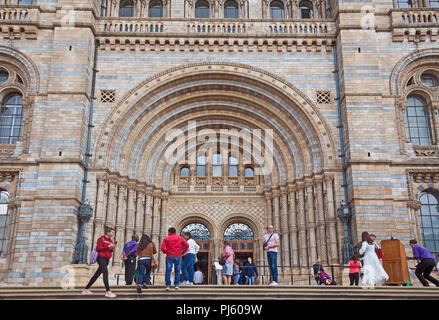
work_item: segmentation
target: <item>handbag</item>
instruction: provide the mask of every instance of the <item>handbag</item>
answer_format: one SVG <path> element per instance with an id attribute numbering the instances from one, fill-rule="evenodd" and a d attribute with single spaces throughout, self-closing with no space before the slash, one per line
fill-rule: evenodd
<path id="1" fill-rule="evenodd" d="M 156 264 L 155 260 L 153 256 L 151 262 L 151 267 L 152 269 L 156 269 L 157 267 L 157 262 Z"/>
<path id="2" fill-rule="evenodd" d="M 375 245 L 375 251 L 378 257 L 378 259 L 382 259 L 384 257 L 384 253 L 383 255 L 382 249 Z"/>
<path id="3" fill-rule="evenodd" d="M 226 264 L 226 259 L 222 258 L 221 258 L 219 262 L 220 265 L 223 266 Z"/>
<path id="4" fill-rule="evenodd" d="M 263 249 L 264 249 L 268 246 L 268 242 L 269 242 L 271 238 L 274 233 L 272 233 L 266 242 L 263 243 Z"/>

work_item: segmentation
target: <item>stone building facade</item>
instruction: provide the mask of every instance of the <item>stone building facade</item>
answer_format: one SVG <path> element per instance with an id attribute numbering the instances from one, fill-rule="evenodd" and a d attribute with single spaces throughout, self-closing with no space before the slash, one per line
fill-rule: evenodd
<path id="1" fill-rule="evenodd" d="M 266 264 L 261 242 L 267 225 L 273 224 L 281 239 L 280 253 L 281 281 L 289 282 L 290 265 L 299 279 L 319 257 L 325 265 L 343 263 L 344 226 L 336 212 L 345 198 L 352 214 L 351 226 L 353 242 L 358 242 L 363 230 L 376 234 L 379 240 L 397 238 L 407 244 L 409 239 L 417 238 L 434 252 L 439 253 L 438 189 L 439 185 L 438 123 L 439 89 L 438 0 L 404 1 L 312 0 L 149 0 L 120 1 L 112 0 L 4 0 L 0 2 L 0 100 L 2 104 L 0 119 L 1 256 L 0 283 L 11 285 L 59 285 L 73 259 L 78 233 L 78 209 L 81 203 L 84 179 L 87 183 L 85 196 L 93 208 L 93 217 L 86 223 L 86 243 L 90 252 L 105 226 L 114 226 L 118 243 L 111 264 L 112 273 L 121 272 L 121 248 L 133 233 L 147 233 L 159 244 L 173 225 L 180 232 L 187 228 L 204 235 L 203 252 L 208 268 L 220 256 L 223 239 L 229 237 L 242 257 L 252 255 L 258 265 Z M 260 144 L 250 151 L 267 152 L 271 133 L 273 166 L 267 172 L 245 147 L 244 139 L 210 144 L 223 131 L 261 133 Z M 179 137 L 184 137 L 185 150 L 174 164 L 168 160 Z M 157 283 L 164 272 L 164 255 L 158 254 Z M 178 128 L 180 136 L 166 137 Z"/>

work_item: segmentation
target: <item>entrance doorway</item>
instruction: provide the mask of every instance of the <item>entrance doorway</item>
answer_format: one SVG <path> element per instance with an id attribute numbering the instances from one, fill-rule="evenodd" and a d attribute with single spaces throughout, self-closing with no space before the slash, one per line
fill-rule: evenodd
<path id="1" fill-rule="evenodd" d="M 197 260 L 198 260 L 194 267 L 195 272 L 199 267 L 203 275 L 203 283 L 201 284 L 206 284 L 210 283 L 210 271 L 211 267 L 210 254 L 210 241 L 197 241 L 197 242 L 200 247 L 200 249 L 197 255 Z"/>
<path id="2" fill-rule="evenodd" d="M 211 277 L 211 253 L 210 255 L 211 246 L 210 233 L 207 227 L 202 224 L 198 223 L 191 223 L 183 228 L 181 232 L 181 236 L 184 236 L 184 232 L 189 232 L 193 238 L 200 247 L 200 249 L 197 254 L 197 262 L 194 266 L 194 273 L 199 267 L 203 275 L 203 283 L 201 284 L 206 284 L 210 283 Z"/>

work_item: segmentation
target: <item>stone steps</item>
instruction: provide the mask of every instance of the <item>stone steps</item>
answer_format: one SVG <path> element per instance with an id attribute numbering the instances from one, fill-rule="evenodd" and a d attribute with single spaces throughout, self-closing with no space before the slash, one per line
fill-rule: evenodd
<path id="1" fill-rule="evenodd" d="M 144 289 L 142 294 L 137 294 L 135 286 L 112 286 L 112 291 L 119 296 L 115 299 L 124 299 L 135 300 L 139 299 L 154 300 L 197 300 L 201 299 L 216 300 L 220 299 L 235 300 L 288 299 L 327 299 L 334 300 L 381 299 L 385 300 L 394 299 L 406 299 L 439 300 L 439 288 L 433 287 L 428 288 L 418 287 L 379 287 L 372 289 L 364 289 L 360 287 L 347 287 L 339 286 L 329 287 L 309 286 L 305 287 L 299 286 L 279 286 L 275 287 L 261 286 L 248 287 L 244 286 L 183 286 L 177 292 L 173 287 L 170 291 L 166 291 L 164 286 L 155 286 Z M 108 299 L 104 297 L 105 288 L 96 286 L 92 288 L 94 294 L 87 296 L 81 294 L 82 289 L 67 290 L 53 287 L 0 287 L 0 300 L 16 299 L 37 300 L 83 300 Z"/>

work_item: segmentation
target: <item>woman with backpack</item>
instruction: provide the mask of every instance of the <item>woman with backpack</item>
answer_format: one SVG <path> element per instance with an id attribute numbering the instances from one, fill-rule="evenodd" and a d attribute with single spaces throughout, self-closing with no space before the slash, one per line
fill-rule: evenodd
<path id="1" fill-rule="evenodd" d="M 93 293 L 89 289 L 95 282 L 102 273 L 103 275 L 103 280 L 106 290 L 105 297 L 114 298 L 117 296 L 112 293 L 109 286 L 108 275 L 108 268 L 109 262 L 112 256 L 112 253 L 117 243 L 117 240 L 114 244 L 112 240 L 114 233 L 114 228 L 105 228 L 105 234 L 98 239 L 96 247 L 96 251 L 98 252 L 97 262 L 99 266 L 97 270 L 81 294 L 89 295 Z"/>
<path id="2" fill-rule="evenodd" d="M 145 290 L 147 284 L 150 284 L 150 274 L 153 266 L 152 264 L 154 257 L 153 255 L 157 253 L 157 250 L 155 244 L 147 234 L 143 234 L 138 245 L 138 266 L 139 274 L 137 280 L 137 292 L 142 294 L 142 286 Z"/>

